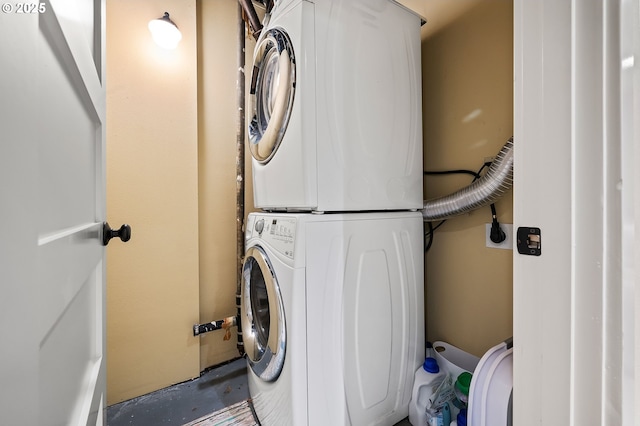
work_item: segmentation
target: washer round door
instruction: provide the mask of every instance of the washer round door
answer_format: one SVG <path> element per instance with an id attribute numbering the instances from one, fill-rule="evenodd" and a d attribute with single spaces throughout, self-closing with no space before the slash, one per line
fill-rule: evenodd
<path id="1" fill-rule="evenodd" d="M 248 127 L 249 146 L 253 157 L 260 163 L 266 163 L 273 157 L 279 146 L 286 130 L 293 105 L 295 90 L 296 73 L 295 58 L 291 42 L 285 31 L 279 28 L 274 28 L 265 32 L 259 41 L 254 51 L 254 67 L 250 95 L 251 107 L 253 116 Z"/>
<path id="2" fill-rule="evenodd" d="M 278 283 L 272 266 L 265 252 L 257 245 L 247 250 L 243 266 L 241 304 L 241 322 L 244 345 L 249 364 L 256 375 L 265 381 L 275 381 L 281 373 L 284 364 L 286 348 L 286 330 L 283 303 Z"/>

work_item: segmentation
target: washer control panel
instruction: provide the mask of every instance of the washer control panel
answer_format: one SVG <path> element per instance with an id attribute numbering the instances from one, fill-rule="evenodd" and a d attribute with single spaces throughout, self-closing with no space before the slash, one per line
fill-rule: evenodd
<path id="1" fill-rule="evenodd" d="M 248 220 L 245 235 L 247 240 L 251 238 L 258 238 L 265 241 L 276 250 L 289 258 L 293 259 L 294 253 L 294 245 L 297 223 L 295 218 L 279 216 L 269 216 L 263 215 L 255 216 L 251 215 Z"/>

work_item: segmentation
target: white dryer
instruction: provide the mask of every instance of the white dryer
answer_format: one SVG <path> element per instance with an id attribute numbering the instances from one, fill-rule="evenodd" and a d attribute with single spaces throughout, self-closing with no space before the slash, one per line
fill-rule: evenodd
<path id="1" fill-rule="evenodd" d="M 255 206 L 267 210 L 320 211 L 354 211 L 421 209 L 423 201 L 421 74 L 420 17 L 393 0 L 278 0 L 256 44 L 248 113 L 248 133 L 252 162 Z"/>
<path id="2" fill-rule="evenodd" d="M 415 371 L 424 359 L 424 306 L 422 229 L 424 220 L 419 212 L 367 213 L 335 214 L 253 213 L 249 215 L 246 230 L 247 249 L 243 269 L 241 320 L 248 365 L 248 385 L 257 416 L 263 426 L 393 425 L 407 416 Z"/>

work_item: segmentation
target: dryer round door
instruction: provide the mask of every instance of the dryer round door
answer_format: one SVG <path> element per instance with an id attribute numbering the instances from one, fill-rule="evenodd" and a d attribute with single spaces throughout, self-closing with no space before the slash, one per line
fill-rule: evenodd
<path id="1" fill-rule="evenodd" d="M 285 31 L 279 28 L 274 28 L 264 32 L 254 51 L 254 68 L 250 92 L 251 110 L 253 115 L 248 127 L 249 146 L 253 157 L 260 163 L 267 163 L 276 152 L 282 140 L 288 124 L 294 100 L 296 75 L 295 58 L 291 42 Z"/>
<path id="2" fill-rule="evenodd" d="M 286 349 L 286 333 L 283 303 L 278 283 L 272 266 L 265 252 L 257 245 L 247 250 L 243 266 L 241 296 L 241 322 L 244 345 L 250 366 L 256 375 L 265 381 L 273 381 L 277 379 L 283 367 Z"/>

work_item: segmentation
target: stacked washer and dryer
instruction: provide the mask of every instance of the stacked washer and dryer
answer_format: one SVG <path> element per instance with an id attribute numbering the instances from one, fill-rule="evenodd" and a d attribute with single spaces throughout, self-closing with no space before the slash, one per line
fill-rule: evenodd
<path id="1" fill-rule="evenodd" d="M 247 359 L 249 388 L 256 414 L 263 426 L 304 425 L 393 425 L 407 416 L 414 373 L 424 359 L 423 219 L 420 210 L 423 204 L 420 31 L 423 19 L 393 0 L 279 0 L 267 17 L 255 50 L 249 117 L 249 145 L 252 156 L 254 204 L 264 212 L 250 214 L 246 224 L 246 253 L 243 267 L 241 321 Z"/>

